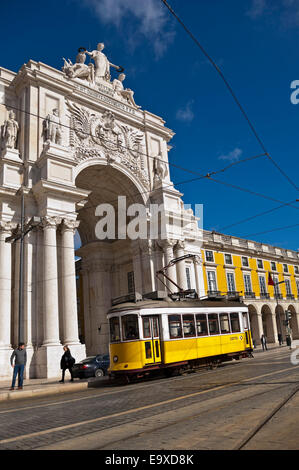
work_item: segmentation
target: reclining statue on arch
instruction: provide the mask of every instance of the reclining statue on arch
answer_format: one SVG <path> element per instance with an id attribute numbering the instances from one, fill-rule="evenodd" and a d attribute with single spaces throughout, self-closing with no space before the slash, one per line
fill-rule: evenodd
<path id="1" fill-rule="evenodd" d="M 79 48 L 75 64 L 72 63 L 70 59 L 67 60 L 63 57 L 64 62 L 64 66 L 62 67 L 62 71 L 70 78 L 74 78 L 87 79 L 90 84 L 94 84 L 94 65 L 91 63 L 87 65 L 85 63 L 86 57 L 85 48 Z"/>

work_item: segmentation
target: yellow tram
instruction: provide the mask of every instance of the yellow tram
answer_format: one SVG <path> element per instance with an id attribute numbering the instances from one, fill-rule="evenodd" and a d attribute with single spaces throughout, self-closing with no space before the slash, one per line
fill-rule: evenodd
<path id="1" fill-rule="evenodd" d="M 113 307 L 108 314 L 110 330 L 110 374 L 114 377 L 122 375 L 127 377 L 140 376 L 163 369 L 168 376 L 174 371 L 193 368 L 206 364 L 218 363 L 251 356 L 253 346 L 249 322 L 248 309 L 242 302 L 223 300 L 200 300 L 196 299 L 179 302 L 168 300 L 145 300 L 135 303 L 126 303 Z"/>

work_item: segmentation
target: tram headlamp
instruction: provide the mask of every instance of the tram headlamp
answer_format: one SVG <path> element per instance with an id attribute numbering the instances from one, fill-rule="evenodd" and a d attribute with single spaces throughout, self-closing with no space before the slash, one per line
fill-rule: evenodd
<path id="1" fill-rule="evenodd" d="M 118 361 L 118 357 L 116 354 L 113 358 L 113 362 L 116 363 Z"/>

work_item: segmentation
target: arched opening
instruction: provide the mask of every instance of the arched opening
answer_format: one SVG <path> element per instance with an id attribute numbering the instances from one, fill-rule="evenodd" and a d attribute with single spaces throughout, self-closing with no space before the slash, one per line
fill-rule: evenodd
<path id="1" fill-rule="evenodd" d="M 290 327 L 292 331 L 292 340 L 299 339 L 299 328 L 296 310 L 294 306 L 293 305 L 289 305 L 288 307 L 288 311 L 291 313 L 290 326 Z"/>
<path id="2" fill-rule="evenodd" d="M 285 313 L 283 308 L 281 305 L 277 305 L 275 309 L 275 313 L 277 328 L 277 332 L 282 335 L 282 340 L 285 341 L 286 332 L 285 327 Z"/>
<path id="3" fill-rule="evenodd" d="M 83 324 L 85 345 L 88 355 L 93 354 L 108 353 L 109 336 L 107 317 L 107 313 L 115 299 L 122 299 L 132 300 L 140 297 L 145 289 L 143 271 L 139 241 L 131 239 L 127 232 L 127 228 L 136 216 L 128 210 L 134 204 L 138 204 L 145 209 L 145 202 L 148 195 L 145 191 L 141 192 L 135 183 L 125 174 L 112 166 L 93 164 L 82 169 L 76 177 L 76 187 L 89 191 L 88 201 L 79 208 L 77 219 L 80 223 L 78 230 L 82 246 L 75 252 L 80 259 L 79 283 L 81 324 Z M 147 224 L 145 215 L 145 226 Z"/>
<path id="4" fill-rule="evenodd" d="M 255 347 L 259 344 L 260 344 L 260 335 L 258 321 L 257 311 L 254 305 L 248 305 L 249 314 L 251 330 L 252 337 L 253 343 Z"/>
<path id="5" fill-rule="evenodd" d="M 263 327 L 263 331 L 268 343 L 275 342 L 276 340 L 274 332 L 274 330 L 272 318 L 272 313 L 271 308 L 267 305 L 263 305 L 263 306 L 261 310 Z"/>

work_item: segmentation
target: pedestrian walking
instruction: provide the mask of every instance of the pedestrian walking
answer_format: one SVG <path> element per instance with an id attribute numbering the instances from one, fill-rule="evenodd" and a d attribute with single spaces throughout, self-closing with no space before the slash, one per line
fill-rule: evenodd
<path id="1" fill-rule="evenodd" d="M 278 333 L 278 337 L 279 345 L 281 346 L 283 343 L 283 338 L 281 333 Z"/>
<path id="2" fill-rule="evenodd" d="M 66 370 L 68 369 L 70 373 L 71 377 L 71 380 L 69 381 L 73 382 L 73 377 L 72 368 L 75 362 L 75 360 L 71 355 L 71 354 L 70 350 L 68 346 L 65 346 L 63 347 L 64 353 L 62 356 L 60 364 L 60 368 L 62 369 L 62 378 L 60 381 L 60 383 L 64 383 L 65 373 Z"/>
<path id="3" fill-rule="evenodd" d="M 261 338 L 261 342 L 263 350 L 263 351 L 266 350 L 267 350 L 267 340 L 264 334 L 262 334 Z"/>
<path id="4" fill-rule="evenodd" d="M 23 382 L 24 370 L 26 365 L 27 359 L 27 354 L 24 343 L 20 342 L 18 348 L 15 349 L 12 354 L 10 358 L 11 365 L 13 368 L 13 375 L 12 382 L 10 390 L 14 390 L 17 376 L 18 376 L 18 388 L 19 390 L 23 389 Z"/>

